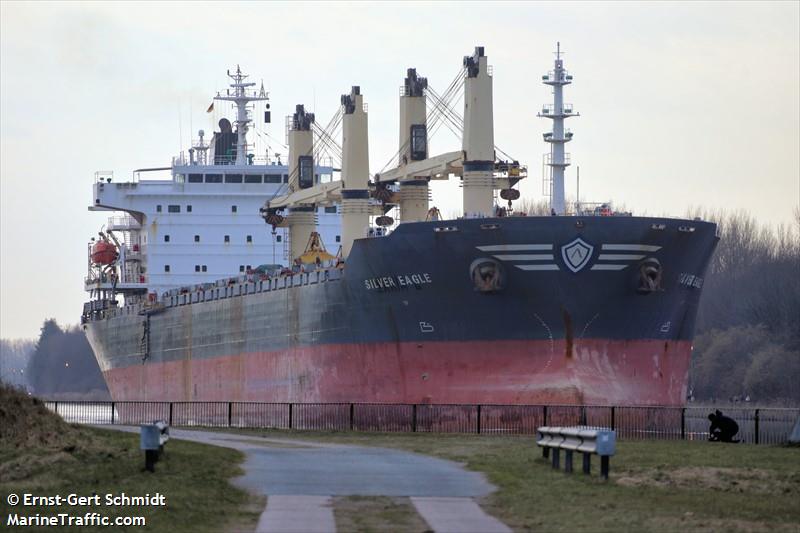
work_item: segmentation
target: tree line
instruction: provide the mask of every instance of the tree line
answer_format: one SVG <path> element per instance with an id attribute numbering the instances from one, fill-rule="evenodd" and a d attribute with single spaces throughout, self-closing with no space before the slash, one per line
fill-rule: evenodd
<path id="1" fill-rule="evenodd" d="M 98 364 L 82 329 L 77 326 L 62 329 L 54 319 L 47 319 L 42 326 L 39 338 L 34 347 L 27 366 L 28 384 L 34 394 L 43 398 L 64 399 L 109 399 L 108 390 Z"/>
<path id="2" fill-rule="evenodd" d="M 30 356 L 35 346 L 35 341 L 28 339 L 0 339 L 0 381 L 10 385 L 27 389 L 28 385 L 28 376 L 26 372 L 27 367 Z"/>
<path id="3" fill-rule="evenodd" d="M 720 240 L 707 272 L 698 316 L 690 380 L 695 398 L 707 400 L 726 400 L 749 397 L 755 401 L 783 401 L 797 404 L 800 400 L 800 209 L 796 209 L 793 223 L 772 228 L 760 224 L 750 215 L 743 211 L 725 212 L 698 211 L 690 214 L 719 224 Z"/>

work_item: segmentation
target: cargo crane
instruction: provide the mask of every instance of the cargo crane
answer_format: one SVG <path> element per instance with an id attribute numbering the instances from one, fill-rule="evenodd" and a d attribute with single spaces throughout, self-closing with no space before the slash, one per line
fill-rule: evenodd
<path id="1" fill-rule="evenodd" d="M 289 227 L 291 243 L 306 243 L 313 229 L 315 206 L 340 204 L 342 217 L 342 257 L 348 256 L 354 240 L 366 236 L 370 217 L 374 215 L 379 226 L 391 226 L 395 221 L 385 213 L 393 207 L 399 207 L 399 223 L 417 222 L 429 219 L 429 181 L 460 177 L 463 185 L 463 213 L 466 218 L 494 216 L 506 212 L 495 208 L 494 191 L 501 190 L 501 198 L 510 202 L 519 198 L 519 191 L 512 188 L 527 175 L 527 169 L 514 160 L 498 161 L 494 144 L 492 74 L 483 47 L 476 47 L 473 55 L 464 57 L 461 71 L 441 97 L 429 86 L 427 78 L 418 76 L 415 68 L 408 69 L 400 94 L 399 150 L 392 158 L 396 166 L 375 174 L 369 180 L 368 137 L 368 117 L 360 87 L 354 86 L 350 93 L 340 97 L 343 128 L 341 180 L 315 184 L 310 180 L 298 180 L 297 186 L 290 185 L 288 193 L 269 199 L 261 210 L 263 218 L 274 227 Z M 289 130 L 290 167 L 300 169 L 313 168 L 312 115 L 308 123 L 303 121 L 302 106 L 298 105 Z M 441 121 L 462 137 L 461 150 L 429 155 L 429 124 Z M 464 118 L 450 107 L 450 102 L 462 87 L 464 91 Z M 304 251 L 292 244 L 292 257 L 299 257 Z M 434 100 L 432 108 L 428 113 L 428 95 Z M 330 142 L 319 132 L 318 142 Z"/>

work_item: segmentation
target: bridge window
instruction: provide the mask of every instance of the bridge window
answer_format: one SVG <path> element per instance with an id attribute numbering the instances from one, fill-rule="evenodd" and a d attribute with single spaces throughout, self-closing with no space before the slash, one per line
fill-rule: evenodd
<path id="1" fill-rule="evenodd" d="M 200 242 L 200 236 L 198 235 L 194 235 L 194 242 Z"/>
<path id="2" fill-rule="evenodd" d="M 200 265 L 195 265 L 195 272 L 200 272 Z"/>
<path id="3" fill-rule="evenodd" d="M 205 177 L 205 182 L 208 183 L 222 183 L 222 175 L 220 174 L 206 174 Z"/>
<path id="4" fill-rule="evenodd" d="M 207 272 L 207 265 L 202 265 L 202 272 Z"/>
<path id="5" fill-rule="evenodd" d="M 189 174 L 188 177 L 188 182 L 191 183 L 202 183 L 203 181 L 203 175 L 201 174 Z"/>
<path id="6" fill-rule="evenodd" d="M 166 234 L 164 236 L 164 242 L 170 242 L 170 235 Z"/>
<path id="7" fill-rule="evenodd" d="M 224 241 L 225 243 L 229 243 L 230 241 L 230 237 L 229 235 L 225 235 L 224 237 Z"/>
<path id="8" fill-rule="evenodd" d="M 164 267 L 164 272 L 169 273 L 170 271 L 170 265 L 166 264 Z"/>
<path id="9" fill-rule="evenodd" d="M 169 205 L 168 208 L 168 212 L 171 213 L 180 213 L 181 209 L 180 210 L 180 205 Z"/>
<path id="10" fill-rule="evenodd" d="M 244 177 L 240 174 L 229 174 L 225 176 L 225 182 L 228 183 L 242 183 Z"/>
<path id="11" fill-rule="evenodd" d="M 231 208 L 231 212 L 233 213 L 237 213 L 237 207 L 236 205 L 232 205 Z"/>
<path id="12" fill-rule="evenodd" d="M 276 237 L 276 241 L 279 242 L 283 241 L 282 240 L 282 236 L 281 235 L 277 235 Z"/>
<path id="13" fill-rule="evenodd" d="M 252 243 L 253 241 L 252 235 L 247 235 L 246 238 L 246 242 L 248 243 Z"/>
<path id="14" fill-rule="evenodd" d="M 288 183 L 288 176 L 289 175 L 285 174 L 283 176 L 283 183 Z"/>
<path id="15" fill-rule="evenodd" d="M 277 174 L 268 174 L 264 176 L 265 183 L 281 183 L 281 175 Z"/>
<path id="16" fill-rule="evenodd" d="M 239 271 L 242 272 L 246 271 L 245 270 L 245 266 L 244 265 L 240 265 L 239 267 Z"/>
<path id="17" fill-rule="evenodd" d="M 156 212 L 162 212 L 162 207 L 161 205 L 157 205 L 156 208 Z"/>
<path id="18" fill-rule="evenodd" d="M 245 183 L 262 183 L 262 176 L 260 175 L 245 175 L 244 180 Z"/>
<path id="19" fill-rule="evenodd" d="M 186 211 L 187 213 L 191 213 L 192 211 L 192 205 L 187 205 L 186 207 Z"/>
<path id="20" fill-rule="evenodd" d="M 329 214 L 333 214 L 337 213 L 337 207 L 335 206 L 326 206 L 324 210 L 324 212 Z"/>

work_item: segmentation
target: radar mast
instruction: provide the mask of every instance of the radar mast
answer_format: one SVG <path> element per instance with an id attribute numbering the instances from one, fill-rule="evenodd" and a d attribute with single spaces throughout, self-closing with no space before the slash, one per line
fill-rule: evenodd
<path id="1" fill-rule="evenodd" d="M 248 104 L 251 102 L 268 100 L 268 94 L 264 91 L 263 84 L 260 91 L 252 90 L 247 89 L 255 86 L 255 82 L 246 82 L 247 75 L 241 72 L 239 65 L 237 65 L 236 72 L 232 74 L 229 69 L 227 74 L 233 81 L 224 95 L 218 93 L 213 100 L 228 101 L 232 102 L 236 105 L 237 111 L 237 117 L 235 121 L 237 136 L 237 147 L 235 165 L 247 165 L 247 153 L 246 134 L 248 129 L 248 125 L 252 120 L 249 114 Z"/>
<path id="2" fill-rule="evenodd" d="M 542 111 L 536 116 L 551 119 L 553 123 L 552 131 L 544 133 L 544 140 L 551 145 L 550 152 L 544 155 L 544 163 L 545 173 L 543 181 L 543 193 L 550 198 L 551 212 L 557 215 L 566 215 L 566 210 L 564 176 L 565 168 L 570 165 L 570 154 L 565 152 L 565 143 L 572 141 L 572 132 L 564 129 L 564 120 L 572 116 L 580 116 L 574 112 L 572 104 L 564 104 L 563 99 L 563 87 L 572 83 L 572 76 L 564 69 L 561 49 L 558 41 L 555 61 L 553 70 L 542 76 L 542 82 L 553 87 L 553 104 L 543 104 Z"/>

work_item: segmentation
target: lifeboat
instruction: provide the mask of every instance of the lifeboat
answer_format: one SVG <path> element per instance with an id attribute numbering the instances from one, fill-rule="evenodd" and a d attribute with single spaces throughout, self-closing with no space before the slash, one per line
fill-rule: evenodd
<path id="1" fill-rule="evenodd" d="M 91 257 L 92 262 L 96 264 L 103 265 L 112 264 L 117 259 L 118 255 L 116 247 L 111 243 L 101 239 L 92 246 Z"/>

